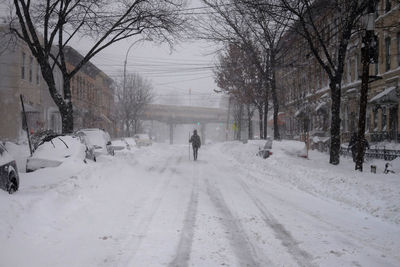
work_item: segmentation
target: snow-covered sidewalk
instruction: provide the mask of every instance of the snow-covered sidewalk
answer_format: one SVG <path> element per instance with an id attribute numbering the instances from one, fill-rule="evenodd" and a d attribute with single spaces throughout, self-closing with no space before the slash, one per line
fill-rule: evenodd
<path id="1" fill-rule="evenodd" d="M 399 266 L 400 229 L 399 222 L 400 190 L 398 184 L 399 176 L 354 172 L 351 160 L 343 159 L 339 167 L 329 165 L 327 155 L 311 151 L 309 160 L 295 156 L 303 144 L 296 142 L 274 142 L 272 157 L 265 160 L 254 155 L 263 143 L 255 141 L 247 144 L 233 142 L 204 146 L 199 152 L 199 162 L 188 161 L 187 146 L 158 144 L 148 147 L 119 152 L 115 157 L 107 156 L 99 158 L 97 163 L 69 162 L 53 169 L 40 170 L 33 173 L 21 174 L 21 190 L 11 197 L 5 192 L 0 192 L 0 258 L 0 266 L 258 266 Z"/>
<path id="2" fill-rule="evenodd" d="M 354 164 L 351 158 L 341 157 L 340 166 L 329 165 L 329 155 L 315 151 L 309 150 L 309 160 L 297 156 L 305 147 L 304 143 L 295 141 L 288 141 L 274 142 L 273 149 L 273 156 L 266 160 L 255 157 L 255 151 L 263 145 L 263 141 L 250 141 L 247 145 L 236 142 L 222 144 L 221 149 L 236 159 L 235 163 L 250 171 L 254 171 L 259 174 L 265 174 L 264 179 L 286 184 L 323 198 L 331 198 L 346 206 L 357 208 L 383 220 L 400 224 L 400 158 L 391 162 L 396 172 L 395 174 L 384 174 L 383 170 L 386 162 L 382 160 L 367 161 L 364 165 L 364 172 L 354 171 Z M 370 165 L 377 165 L 377 174 L 370 173 Z"/>

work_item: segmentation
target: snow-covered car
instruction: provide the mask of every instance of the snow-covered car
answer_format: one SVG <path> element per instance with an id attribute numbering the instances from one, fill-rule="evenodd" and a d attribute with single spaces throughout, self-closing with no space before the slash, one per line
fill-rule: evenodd
<path id="1" fill-rule="evenodd" d="M 11 194 L 18 190 L 19 186 L 19 177 L 16 162 L 15 160 L 3 145 L 0 142 L 0 188 L 1 188 L 5 190 L 9 193 Z"/>
<path id="2" fill-rule="evenodd" d="M 106 132 L 100 129 L 96 128 L 90 128 L 88 129 L 82 129 L 76 132 L 75 135 L 81 136 L 85 141 L 85 143 L 89 148 L 93 149 L 95 157 L 97 157 L 100 155 L 114 155 L 114 149 L 112 145 L 110 135 Z"/>
<path id="3" fill-rule="evenodd" d="M 135 141 L 137 146 L 148 146 L 152 145 L 152 141 L 149 136 L 148 134 L 135 134 L 134 137 Z"/>
<path id="4" fill-rule="evenodd" d="M 114 150 L 115 151 L 125 150 L 124 149 L 130 150 L 131 148 L 130 144 L 123 138 L 119 138 L 121 139 L 116 139 L 112 141 L 112 146 Z"/>
<path id="5" fill-rule="evenodd" d="M 85 161 L 86 155 L 85 151 L 86 149 L 85 145 L 80 142 L 79 138 L 72 136 L 58 136 L 50 140 L 46 141 L 39 145 L 35 151 L 32 156 L 27 159 L 27 164 L 26 168 L 27 172 L 31 172 L 42 168 L 55 167 L 60 166 L 64 161 L 70 160 Z"/>
<path id="6" fill-rule="evenodd" d="M 271 156 L 272 154 L 272 139 L 271 137 L 267 137 L 266 142 L 264 145 L 265 146 L 261 149 L 260 147 L 257 155 L 265 159 Z"/>

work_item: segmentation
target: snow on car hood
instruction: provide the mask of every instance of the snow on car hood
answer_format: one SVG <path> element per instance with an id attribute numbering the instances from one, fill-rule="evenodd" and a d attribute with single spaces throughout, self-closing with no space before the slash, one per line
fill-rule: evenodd
<path id="1" fill-rule="evenodd" d="M 85 157 L 85 147 L 78 139 L 71 136 L 61 136 L 54 138 L 50 141 L 44 143 L 38 147 L 32 156 L 32 158 L 46 159 L 58 161 L 65 161 L 66 159 L 77 160 L 83 160 Z"/>

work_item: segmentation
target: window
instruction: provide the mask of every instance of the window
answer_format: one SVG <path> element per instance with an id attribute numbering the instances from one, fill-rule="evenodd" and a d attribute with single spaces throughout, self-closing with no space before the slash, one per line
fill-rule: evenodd
<path id="1" fill-rule="evenodd" d="M 373 130 L 374 132 L 378 131 L 378 107 L 375 107 L 373 111 L 373 119 L 374 117 L 373 125 L 374 129 Z"/>
<path id="2" fill-rule="evenodd" d="M 380 42 L 380 39 L 378 35 L 376 46 L 377 59 L 374 65 L 375 65 L 375 75 L 378 75 L 379 73 L 379 65 L 380 51 L 379 53 L 380 49 L 379 51 L 380 47 L 379 49 L 380 45 L 379 46 Z"/>
<path id="3" fill-rule="evenodd" d="M 22 53 L 22 57 L 21 68 L 21 79 L 25 79 L 25 61 L 26 55 L 23 51 Z"/>
<path id="4" fill-rule="evenodd" d="M 385 12 L 389 12 L 391 9 L 391 0 L 386 0 L 385 3 Z"/>
<path id="5" fill-rule="evenodd" d="M 390 37 L 387 37 L 385 40 L 385 50 L 386 66 L 386 71 L 390 70 L 390 63 L 391 65 L 390 58 L 390 45 L 391 41 Z"/>
<path id="6" fill-rule="evenodd" d="M 347 83 L 351 82 L 351 66 L 349 58 L 347 61 L 346 68 L 346 79 Z"/>
<path id="7" fill-rule="evenodd" d="M 387 129 L 386 125 L 387 121 L 386 107 L 382 107 L 381 112 L 381 131 L 386 131 Z"/>
<path id="8" fill-rule="evenodd" d="M 397 35 L 397 63 L 400 68 L 400 32 L 398 32 Z"/>
<path id="9" fill-rule="evenodd" d="M 357 81 L 358 79 L 359 74 L 358 69 L 358 54 L 355 54 L 354 63 L 354 80 Z"/>
<path id="10" fill-rule="evenodd" d="M 36 77 L 36 84 L 39 85 L 40 85 L 40 72 L 41 72 L 39 63 L 37 63 L 36 68 L 37 66 Z"/>
<path id="11" fill-rule="evenodd" d="M 33 58 L 31 55 L 29 58 L 29 82 L 32 82 L 33 78 L 32 75 L 33 77 Z"/>

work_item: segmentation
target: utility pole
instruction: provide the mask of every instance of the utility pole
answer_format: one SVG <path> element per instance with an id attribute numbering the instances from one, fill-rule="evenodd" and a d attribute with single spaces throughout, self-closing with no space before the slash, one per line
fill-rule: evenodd
<path id="1" fill-rule="evenodd" d="M 361 92 L 360 97 L 360 104 L 359 115 L 358 130 L 356 148 L 356 159 L 355 170 L 358 170 L 362 172 L 363 168 L 365 145 L 365 132 L 366 110 L 368 98 L 369 78 L 370 80 L 369 71 L 370 63 L 374 63 L 377 64 L 377 58 L 376 60 L 377 51 L 375 51 L 377 46 L 375 37 L 374 33 L 375 23 L 375 0 L 369 0 L 367 9 L 366 20 L 366 29 L 365 34 L 362 39 L 362 47 L 361 51 L 362 57 L 361 59 L 362 63 Z"/>

